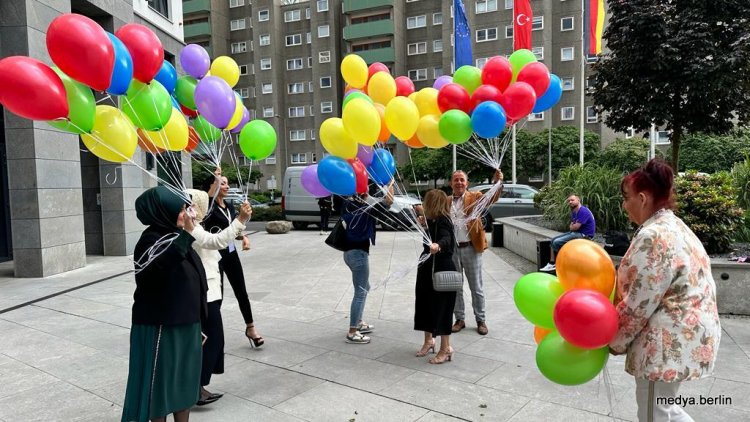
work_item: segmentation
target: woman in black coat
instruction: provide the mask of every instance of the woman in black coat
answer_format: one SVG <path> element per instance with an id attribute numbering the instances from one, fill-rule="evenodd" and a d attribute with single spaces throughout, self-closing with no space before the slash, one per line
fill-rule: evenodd
<path id="1" fill-rule="evenodd" d="M 434 271 L 455 271 L 456 267 L 453 261 L 453 254 L 456 244 L 453 225 L 450 219 L 450 201 L 448 197 L 443 191 L 435 189 L 427 192 L 423 204 L 427 225 L 427 232 L 432 241 L 430 246 L 425 245 L 423 253 L 430 255 L 418 268 L 415 292 L 415 305 L 414 330 L 424 331 L 424 342 L 422 347 L 416 354 L 417 358 L 424 356 L 435 349 L 435 336 L 441 336 L 440 352 L 428 362 L 432 364 L 441 364 L 452 359 L 453 350 L 450 345 L 450 339 L 453 311 L 457 292 L 438 292 L 433 289 L 432 278 L 434 261 Z"/>

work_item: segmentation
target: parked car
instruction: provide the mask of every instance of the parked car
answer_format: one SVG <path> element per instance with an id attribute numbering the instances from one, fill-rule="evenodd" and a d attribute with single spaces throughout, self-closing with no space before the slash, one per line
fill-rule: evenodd
<path id="1" fill-rule="evenodd" d="M 538 190 L 531 186 L 519 184 L 505 184 L 501 197 L 493 204 L 489 208 L 484 220 L 485 230 L 489 231 L 492 227 L 492 223 L 496 218 L 522 216 L 525 215 L 540 215 L 541 211 L 534 207 L 533 197 L 538 193 Z M 491 189 L 492 185 L 480 185 L 468 188 L 471 191 L 479 191 L 485 193 Z"/>

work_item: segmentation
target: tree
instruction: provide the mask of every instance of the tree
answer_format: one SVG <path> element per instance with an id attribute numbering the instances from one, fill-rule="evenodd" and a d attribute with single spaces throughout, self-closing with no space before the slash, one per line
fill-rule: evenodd
<path id="1" fill-rule="evenodd" d="M 734 163 L 742 160 L 750 151 L 750 143 L 743 139 L 740 132 L 734 131 L 727 135 L 712 135 L 701 133 L 687 135 L 683 140 L 680 153 L 681 157 L 679 169 L 683 171 L 692 170 L 708 173 L 714 173 L 720 171 L 730 171 Z"/>
<path id="2" fill-rule="evenodd" d="M 750 2 L 739 0 L 614 0 L 609 2 L 610 18 L 604 37 L 609 50 L 594 67 L 593 98 L 599 112 L 603 111 L 606 124 L 618 131 L 625 131 L 631 128 L 643 133 L 653 124 L 671 130 L 672 167 L 678 169 L 680 145 L 685 134 L 701 131 L 712 133 L 726 133 L 736 122 L 747 122 L 750 115 L 750 56 Z"/>
<path id="3" fill-rule="evenodd" d="M 548 129 L 538 133 L 533 133 L 522 130 L 517 133 L 517 162 L 519 175 L 528 177 L 547 174 L 548 170 Z M 552 159 L 553 175 L 557 174 L 560 169 L 579 163 L 580 146 L 579 129 L 572 126 L 561 126 L 552 129 Z M 600 138 L 596 133 L 589 131 L 584 131 L 584 152 L 587 162 L 595 161 L 599 154 L 600 148 Z M 510 168 L 510 147 L 503 164 L 507 163 Z"/>
<path id="4" fill-rule="evenodd" d="M 415 181 L 412 179 L 432 181 L 435 188 L 437 188 L 437 180 L 449 178 L 451 173 L 452 165 L 452 157 L 450 148 L 433 149 L 423 148 L 421 149 L 411 149 L 410 154 L 410 162 L 400 167 L 400 172 L 404 180 Z"/>
<path id="5" fill-rule="evenodd" d="M 642 138 L 621 139 L 619 138 L 612 143 L 606 146 L 600 155 L 597 161 L 598 164 L 606 167 L 619 170 L 622 172 L 630 172 L 637 169 L 646 163 L 650 147 L 649 141 Z"/>

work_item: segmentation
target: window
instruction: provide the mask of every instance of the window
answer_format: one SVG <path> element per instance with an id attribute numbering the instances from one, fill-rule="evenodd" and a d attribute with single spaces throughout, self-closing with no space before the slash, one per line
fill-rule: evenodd
<path id="1" fill-rule="evenodd" d="M 309 81 L 308 84 L 308 92 L 311 92 L 312 93 L 314 89 L 313 82 L 314 81 Z"/>
<path id="2" fill-rule="evenodd" d="M 270 45 L 270 34 L 261 34 L 259 38 L 259 45 L 263 46 L 268 45 Z"/>
<path id="3" fill-rule="evenodd" d="M 635 132 L 634 128 L 630 127 L 629 127 L 627 131 L 625 133 L 625 139 L 629 139 L 634 137 L 635 136 Z"/>
<path id="4" fill-rule="evenodd" d="M 565 48 L 561 48 L 561 61 L 570 61 L 574 60 L 574 48 L 572 47 L 563 47 Z"/>
<path id="5" fill-rule="evenodd" d="M 589 106 L 587 107 L 586 108 L 586 123 L 597 123 L 598 121 L 598 114 L 593 106 Z"/>
<path id="6" fill-rule="evenodd" d="M 311 44 L 312 41 L 311 32 L 307 32 L 306 35 L 306 42 L 307 44 Z"/>
<path id="7" fill-rule="evenodd" d="M 230 23 L 230 30 L 233 31 L 242 30 L 246 28 L 246 22 L 244 18 L 243 19 L 231 20 Z"/>
<path id="8" fill-rule="evenodd" d="M 534 16 L 532 23 L 532 31 L 541 30 L 544 28 L 544 17 L 542 16 Z"/>
<path id="9" fill-rule="evenodd" d="M 288 116 L 291 118 L 305 117 L 305 107 L 303 106 L 298 106 L 294 107 L 289 107 L 288 112 Z"/>
<path id="10" fill-rule="evenodd" d="M 561 110 L 561 120 L 573 120 L 574 118 L 574 112 L 575 108 L 573 107 L 562 107 Z"/>
<path id="11" fill-rule="evenodd" d="M 262 58 L 260 61 L 260 69 L 263 70 L 269 70 L 273 67 L 272 66 L 271 58 Z"/>
<path id="12" fill-rule="evenodd" d="M 510 39 L 513 38 L 514 31 L 513 30 L 513 25 L 508 25 L 506 26 L 505 27 L 505 37 L 506 39 Z"/>
<path id="13" fill-rule="evenodd" d="M 477 0 L 475 10 L 477 14 L 491 12 L 497 10 L 497 0 Z"/>
<path id="14" fill-rule="evenodd" d="M 288 84 L 288 94 L 297 94 L 304 93 L 304 83 L 300 82 L 298 82 L 294 83 Z"/>
<path id="15" fill-rule="evenodd" d="M 258 15 L 258 21 L 262 22 L 264 21 L 268 21 L 270 18 L 270 13 L 268 9 L 262 9 L 264 10 L 259 10 Z"/>
<path id="16" fill-rule="evenodd" d="M 314 116 L 315 109 L 313 105 L 310 105 L 309 108 L 309 114 L 310 116 Z"/>
<path id="17" fill-rule="evenodd" d="M 274 117 L 274 111 L 273 107 L 263 107 L 263 117 L 266 118 Z"/>
<path id="18" fill-rule="evenodd" d="M 317 161 L 316 154 L 317 153 L 313 152 L 311 154 L 311 161 L 312 163 L 316 163 Z"/>
<path id="19" fill-rule="evenodd" d="M 311 140 L 315 140 L 316 138 L 315 130 L 311 129 L 310 132 L 310 138 Z M 314 157 L 314 152 L 313 154 L 313 159 Z"/>
<path id="20" fill-rule="evenodd" d="M 305 17 L 308 21 L 311 17 L 311 10 L 309 7 L 305 9 Z"/>
<path id="21" fill-rule="evenodd" d="M 329 25 L 320 25 L 322 26 L 318 26 L 318 38 L 322 38 L 329 37 L 330 29 Z"/>
<path id="22" fill-rule="evenodd" d="M 419 43 L 414 43 L 408 44 L 407 49 L 407 54 L 410 55 L 425 54 L 426 52 L 426 42 L 417 42 Z"/>
<path id="23" fill-rule="evenodd" d="M 333 112 L 332 105 L 332 101 L 323 101 L 325 102 L 321 102 L 320 106 L 322 115 L 323 114 L 331 113 Z"/>
<path id="24" fill-rule="evenodd" d="M 432 18 L 433 24 L 434 25 L 439 25 L 443 23 L 442 14 L 443 13 L 434 13 Z"/>
<path id="25" fill-rule="evenodd" d="M 481 69 L 486 63 L 489 59 L 490 58 L 477 58 L 475 62 L 476 67 Z"/>
<path id="26" fill-rule="evenodd" d="M 306 130 L 290 130 L 289 134 L 290 136 L 290 141 L 302 141 L 306 140 Z"/>
<path id="27" fill-rule="evenodd" d="M 276 160 L 275 153 L 265 159 L 265 164 L 276 164 Z"/>
<path id="28" fill-rule="evenodd" d="M 514 8 L 514 0 L 505 0 L 505 6 L 504 6 L 506 10 L 510 10 Z"/>
<path id="29" fill-rule="evenodd" d="M 247 51 L 247 46 L 246 42 L 234 42 L 236 43 L 231 43 L 231 53 L 234 54 L 245 52 Z"/>
<path id="30" fill-rule="evenodd" d="M 262 86 L 262 94 L 269 94 L 273 93 L 273 87 L 272 83 L 263 83 Z"/>
<path id="31" fill-rule="evenodd" d="M 528 120 L 531 121 L 539 121 L 544 120 L 544 112 L 539 112 L 541 113 L 534 113 L 530 114 Z"/>
<path id="32" fill-rule="evenodd" d="M 309 56 L 307 61 L 308 63 L 307 65 L 309 69 L 310 68 L 312 67 L 312 58 L 313 57 Z"/>
<path id="33" fill-rule="evenodd" d="M 298 70 L 303 69 L 303 59 L 301 58 L 293 58 L 295 59 L 291 59 L 287 60 L 286 65 L 287 70 Z"/>
<path id="34" fill-rule="evenodd" d="M 321 77 L 320 80 L 320 87 L 323 88 L 330 88 L 331 86 L 331 77 L 329 76 L 325 76 L 327 77 Z"/>
<path id="35" fill-rule="evenodd" d="M 287 35 L 286 38 L 286 46 L 288 46 L 301 45 L 302 41 L 301 36 L 301 34 L 294 34 L 292 35 Z"/>
<path id="36" fill-rule="evenodd" d="M 361 23 L 373 22 L 383 20 L 391 20 L 391 12 L 385 12 L 374 15 L 370 15 L 362 17 L 352 17 L 349 24 L 353 25 Z"/>
<path id="37" fill-rule="evenodd" d="M 323 51 L 319 52 L 319 63 L 326 63 L 330 62 L 330 51 Z"/>
<path id="38" fill-rule="evenodd" d="M 291 164 L 306 164 L 307 160 L 306 159 L 306 153 L 293 153 L 295 154 L 291 154 Z"/>
<path id="39" fill-rule="evenodd" d="M 317 3 L 317 11 L 319 12 L 328 11 L 329 9 L 328 0 L 318 0 Z"/>
<path id="40" fill-rule="evenodd" d="M 250 71 L 252 74 L 256 74 L 255 73 L 254 63 L 251 63 L 250 66 Z"/>
<path id="41" fill-rule="evenodd" d="M 656 134 L 655 140 L 655 144 L 660 145 L 665 145 L 670 144 L 670 132 L 668 131 L 657 131 Z"/>
<path id="42" fill-rule="evenodd" d="M 489 28 L 485 29 L 481 29 L 476 31 L 476 42 L 482 42 L 489 41 L 497 39 L 497 28 Z"/>
<path id="43" fill-rule="evenodd" d="M 544 59 L 544 47 L 532 47 L 531 51 L 539 61 L 545 60 Z"/>
<path id="44" fill-rule="evenodd" d="M 161 15 L 170 20 L 169 6 L 169 2 L 166 0 L 147 0 L 148 7 L 156 12 Z"/>
<path id="45" fill-rule="evenodd" d="M 562 77 L 561 79 L 562 87 L 563 91 L 571 91 L 575 89 L 574 77 Z"/>
<path id="46" fill-rule="evenodd" d="M 242 98 L 249 98 L 249 89 L 247 88 L 240 88 L 234 91 Z"/>
<path id="47" fill-rule="evenodd" d="M 441 40 L 434 40 L 433 43 L 433 52 L 442 52 L 443 50 L 443 41 Z"/>
<path id="48" fill-rule="evenodd" d="M 565 17 L 561 18 L 561 31 L 570 31 L 574 30 L 574 17 Z"/>
<path id="49" fill-rule="evenodd" d="M 301 10 L 297 9 L 295 10 L 291 10 L 284 12 L 284 21 L 287 22 L 299 21 L 300 19 L 300 11 Z"/>
<path id="50" fill-rule="evenodd" d="M 442 67 L 436 67 L 434 68 L 433 69 L 433 78 L 436 79 L 444 75 Z"/>
<path id="51" fill-rule="evenodd" d="M 413 81 L 418 81 L 425 80 L 427 79 L 426 74 L 426 69 L 417 69 L 413 70 L 409 70 L 408 73 L 408 77 Z"/>
<path id="52" fill-rule="evenodd" d="M 239 65 L 239 69 L 240 75 L 247 75 L 248 73 L 248 66 L 246 65 Z"/>
<path id="53" fill-rule="evenodd" d="M 407 17 L 407 29 L 412 29 L 416 28 L 425 27 L 426 25 L 426 15 L 421 15 L 417 16 Z"/>
<path id="54" fill-rule="evenodd" d="M 256 95 L 256 90 L 254 86 L 251 86 L 249 89 L 250 93 L 250 97 L 254 98 Z M 251 112 L 251 116 L 252 118 L 252 114 Z"/>

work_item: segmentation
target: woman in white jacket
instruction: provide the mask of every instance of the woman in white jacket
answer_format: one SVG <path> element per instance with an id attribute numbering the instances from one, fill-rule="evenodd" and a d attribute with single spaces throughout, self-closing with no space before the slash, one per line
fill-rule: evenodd
<path id="1" fill-rule="evenodd" d="M 191 234 L 195 239 L 192 245 L 194 249 L 200 257 L 205 270 L 208 287 L 207 297 L 208 307 L 208 316 L 202 327 L 205 342 L 203 348 L 201 379 L 201 394 L 197 405 L 202 406 L 213 402 L 221 398 L 222 394 L 212 394 L 204 388 L 210 383 L 211 375 L 223 373 L 224 357 L 224 344 L 223 325 L 221 313 L 222 295 L 221 277 L 219 269 L 219 261 L 221 257 L 218 250 L 226 248 L 237 237 L 241 234 L 252 213 L 250 205 L 246 202 L 241 205 L 238 217 L 223 231 L 213 234 L 206 231 L 200 224 L 196 224 Z M 187 193 L 191 195 L 195 219 L 198 223 L 205 217 L 208 208 L 209 198 L 206 192 L 188 188 Z"/>

